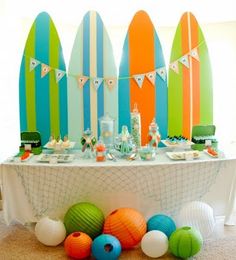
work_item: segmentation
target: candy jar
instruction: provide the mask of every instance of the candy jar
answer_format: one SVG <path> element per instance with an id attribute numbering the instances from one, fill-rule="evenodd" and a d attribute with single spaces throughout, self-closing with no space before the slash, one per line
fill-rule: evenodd
<path id="1" fill-rule="evenodd" d="M 137 108 L 137 104 L 135 104 L 134 107 L 133 111 L 131 113 L 131 133 L 133 137 L 133 141 L 137 148 L 141 146 L 141 118 L 140 113 L 139 113 Z"/>
<path id="2" fill-rule="evenodd" d="M 148 145 L 147 146 L 139 148 L 138 152 L 139 151 L 140 158 L 145 161 L 152 160 L 156 159 L 155 158 L 155 149 L 152 147 Z"/>
<path id="3" fill-rule="evenodd" d="M 92 131 L 88 128 L 88 129 L 84 131 L 83 136 L 81 138 L 82 152 L 85 153 L 85 158 L 91 158 L 93 157 L 94 147 L 96 143 L 96 139 L 94 135 L 93 137 Z"/>
<path id="4" fill-rule="evenodd" d="M 148 137 L 149 145 L 149 146 L 158 148 L 158 143 L 160 142 L 161 138 L 159 131 L 159 128 L 157 124 L 156 125 L 155 117 L 150 124 L 149 127 Z"/>
<path id="5" fill-rule="evenodd" d="M 96 161 L 98 162 L 102 162 L 106 160 L 106 148 L 104 144 L 101 139 L 102 138 L 100 138 L 96 146 Z"/>
<path id="6" fill-rule="evenodd" d="M 122 125 L 122 130 L 118 137 L 117 138 L 115 145 L 115 149 L 119 151 L 123 157 L 124 156 L 130 155 L 134 147 L 132 140 L 132 136 L 129 133 L 128 129 L 126 125 L 124 125 L 123 127 Z"/>
<path id="7" fill-rule="evenodd" d="M 106 115 L 102 117 L 99 119 L 100 125 L 100 129 L 101 139 L 107 148 L 109 148 L 113 146 L 114 140 L 114 119 L 112 118 L 107 114 Z"/>

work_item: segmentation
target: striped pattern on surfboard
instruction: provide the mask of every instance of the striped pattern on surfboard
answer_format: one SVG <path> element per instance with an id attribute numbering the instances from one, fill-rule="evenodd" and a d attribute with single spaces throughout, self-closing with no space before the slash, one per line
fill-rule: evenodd
<path id="1" fill-rule="evenodd" d="M 111 90 L 107 87 L 105 82 L 103 81 L 97 90 L 94 87 L 92 80 L 94 78 L 117 78 L 117 72 L 113 54 L 112 46 L 109 37 L 99 14 L 93 11 L 90 11 L 85 15 L 81 24 L 78 29 L 71 54 L 69 65 L 68 90 L 68 125 L 69 139 L 77 141 L 82 135 L 84 130 L 90 128 L 95 136 L 99 137 L 100 133 L 99 124 L 99 120 L 103 115 L 107 113 L 117 121 L 118 107 L 118 93 L 117 82 Z M 86 76 L 90 78 L 82 88 L 78 87 L 77 76 Z"/>
<path id="2" fill-rule="evenodd" d="M 138 74 L 143 74 L 165 66 L 161 45 L 154 27 L 147 13 L 143 11 L 139 11 L 135 15 L 129 26 L 123 47 L 123 51 L 119 71 L 119 131 L 121 131 L 122 125 L 127 125 L 130 131 L 130 113 L 136 102 L 141 116 L 142 145 L 145 145 L 148 141 L 148 127 L 154 117 L 159 127 L 162 138 L 166 138 L 167 132 L 167 83 L 157 75 L 156 77 L 155 86 L 145 77 L 142 87 L 140 89 L 133 78 L 126 78 Z"/>
<path id="3" fill-rule="evenodd" d="M 175 73 L 172 69 L 169 69 L 168 94 L 168 132 L 170 136 L 179 135 L 183 135 L 191 139 L 192 126 L 202 124 L 213 124 L 213 102 L 212 79 L 211 66 L 207 47 L 202 30 L 193 14 L 186 12 L 182 16 L 177 28 L 173 42 L 171 53 L 170 63 L 177 60 L 182 56 L 188 53 L 193 49 L 197 47 L 199 57 L 199 61 L 189 55 L 189 68 L 179 63 L 179 73 Z"/>
<path id="4" fill-rule="evenodd" d="M 39 131 L 42 139 L 42 144 L 45 144 L 48 140 L 51 134 L 57 136 L 61 135 L 63 136 L 68 134 L 67 123 L 67 83 L 66 74 L 57 84 L 56 80 L 54 70 L 49 72 L 45 77 L 41 78 L 41 65 L 39 64 L 34 70 L 30 71 L 30 58 L 33 58 L 51 67 L 65 71 L 66 69 L 60 41 L 54 24 L 51 18 L 46 12 L 41 12 L 36 18 L 30 30 L 25 46 L 20 69 L 19 88 L 20 118 L 20 131 Z"/>

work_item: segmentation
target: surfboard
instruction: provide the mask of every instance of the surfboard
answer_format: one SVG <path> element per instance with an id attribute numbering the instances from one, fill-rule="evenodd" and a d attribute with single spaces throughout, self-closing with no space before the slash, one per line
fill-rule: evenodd
<path id="1" fill-rule="evenodd" d="M 191 139 L 191 133 L 193 125 L 205 125 L 213 123 L 213 101 L 212 76 L 210 60 L 207 45 L 202 31 L 196 19 L 192 13 L 188 12 L 183 14 L 177 27 L 173 42 L 170 59 L 168 86 L 168 132 L 170 136 L 181 135 Z"/>
<path id="2" fill-rule="evenodd" d="M 130 114 L 135 104 L 136 104 L 141 115 L 141 142 L 143 146 L 148 143 L 148 128 L 154 117 L 159 127 L 162 138 L 165 138 L 167 134 L 167 82 L 165 78 L 165 64 L 161 44 L 155 29 L 147 13 L 143 11 L 138 11 L 134 16 L 129 26 L 127 34 L 124 42 L 122 56 L 119 71 L 119 102 L 118 106 L 119 110 L 119 131 L 121 131 L 122 125 L 127 125 L 130 132 Z M 142 82 L 139 87 L 137 82 L 140 78 Z"/>
<path id="3" fill-rule="evenodd" d="M 78 29 L 72 50 L 69 64 L 68 79 L 68 126 L 69 138 L 72 140 L 79 140 L 85 130 L 89 127 L 92 131 L 94 136 L 98 138 L 100 136 L 99 119 L 105 114 L 107 114 L 114 119 L 117 125 L 118 103 L 117 73 L 112 46 L 109 36 L 100 16 L 96 11 L 88 11 L 85 15 Z"/>
<path id="4" fill-rule="evenodd" d="M 37 131 L 41 133 L 42 145 L 48 142 L 50 136 L 54 135 L 55 137 L 67 135 L 68 134 L 67 123 L 67 81 L 65 73 L 66 69 L 60 41 L 57 31 L 53 22 L 48 13 L 42 11 L 36 18 L 30 30 L 25 46 L 20 68 L 19 87 L 20 119 L 20 128 L 21 132 L 26 131 Z"/>

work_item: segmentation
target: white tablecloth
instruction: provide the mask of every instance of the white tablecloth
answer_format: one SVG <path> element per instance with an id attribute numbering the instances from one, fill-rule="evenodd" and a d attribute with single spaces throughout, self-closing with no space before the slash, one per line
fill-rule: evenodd
<path id="1" fill-rule="evenodd" d="M 36 155 L 27 163 L 6 162 L 2 164 L 2 171 L 1 175 L 2 183 L 4 218 L 7 223 L 17 220 L 21 223 L 34 222 L 46 215 L 53 217 L 63 217 L 69 207 L 75 203 L 83 201 L 88 201 L 93 203 L 102 209 L 105 214 L 106 214 L 119 207 L 133 207 L 143 213 L 146 218 L 156 213 L 163 213 L 168 214 L 174 217 L 185 203 L 195 200 L 200 200 L 207 193 L 219 174 L 223 174 L 227 170 L 233 171 L 236 167 L 236 160 L 227 158 L 211 158 L 202 153 L 201 158 L 190 161 L 173 161 L 168 158 L 164 152 L 164 149 L 160 149 L 159 153 L 154 161 L 145 162 L 140 160 L 130 161 L 120 160 L 116 162 L 109 161 L 101 163 L 98 163 L 92 160 L 85 160 L 77 157 L 73 163 L 63 164 L 50 164 L 38 163 Z M 232 211 L 232 204 L 235 197 L 231 197 L 228 208 L 228 219 Z"/>

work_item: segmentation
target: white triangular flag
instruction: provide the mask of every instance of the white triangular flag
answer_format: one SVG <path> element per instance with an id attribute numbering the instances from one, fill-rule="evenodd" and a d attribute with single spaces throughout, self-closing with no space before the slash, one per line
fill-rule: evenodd
<path id="1" fill-rule="evenodd" d="M 116 85 L 117 79 L 115 78 L 107 78 L 106 77 L 105 82 L 109 88 L 110 90 Z"/>
<path id="2" fill-rule="evenodd" d="M 43 63 L 41 65 L 41 78 L 43 78 L 51 69 L 52 68 L 47 65 Z"/>
<path id="3" fill-rule="evenodd" d="M 64 76 L 66 74 L 65 71 L 59 70 L 60 69 L 55 69 L 55 75 L 57 84 Z"/>
<path id="4" fill-rule="evenodd" d="M 195 48 L 190 51 L 190 55 L 198 61 L 199 61 L 199 56 L 197 48 Z"/>
<path id="5" fill-rule="evenodd" d="M 150 82 L 154 85 L 155 85 L 156 75 L 156 71 L 154 71 L 146 73 L 146 76 Z"/>
<path id="6" fill-rule="evenodd" d="M 103 80 L 103 78 L 94 78 L 93 81 L 92 80 L 95 90 L 99 90 L 98 89 L 101 84 Z"/>
<path id="7" fill-rule="evenodd" d="M 180 64 L 181 63 L 188 68 L 189 68 L 189 59 L 187 54 L 183 56 L 179 59 Z"/>
<path id="8" fill-rule="evenodd" d="M 38 64 L 39 64 L 41 63 L 37 60 L 33 58 L 30 58 L 30 71 L 34 70 L 36 68 Z"/>
<path id="9" fill-rule="evenodd" d="M 141 87 L 142 89 L 143 80 L 144 82 L 144 76 L 146 75 L 142 74 L 138 74 L 140 75 L 133 75 L 133 77 L 138 85 L 140 89 Z"/>
<path id="10" fill-rule="evenodd" d="M 163 68 L 158 68 L 156 71 L 159 76 L 165 81 L 166 81 L 166 71 L 165 67 L 161 67 Z"/>
<path id="11" fill-rule="evenodd" d="M 88 79 L 88 77 L 86 76 L 78 76 L 77 81 L 78 81 L 78 85 L 80 88 L 84 88 L 83 87 L 87 81 Z"/>
<path id="12" fill-rule="evenodd" d="M 178 61 L 176 61 L 172 62 L 169 66 L 170 66 L 170 70 L 171 69 L 176 73 L 178 74 L 179 72 Z"/>

